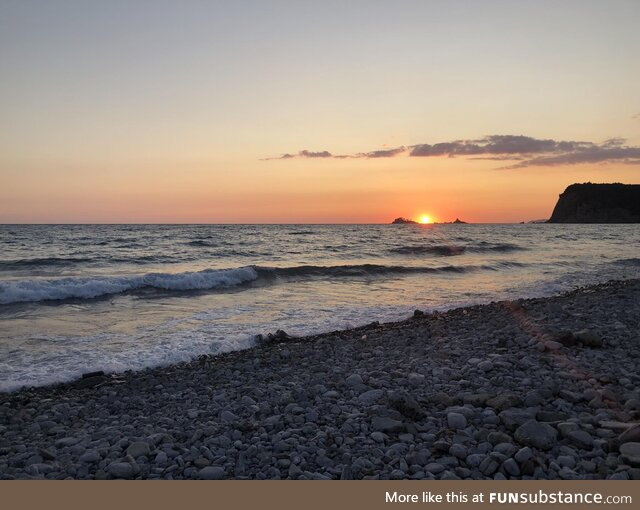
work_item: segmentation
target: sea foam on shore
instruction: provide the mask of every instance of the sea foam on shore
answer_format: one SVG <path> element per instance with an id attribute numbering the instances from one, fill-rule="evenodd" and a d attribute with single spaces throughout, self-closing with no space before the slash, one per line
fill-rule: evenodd
<path id="1" fill-rule="evenodd" d="M 2 478 L 289 478 L 300 479 L 373 478 L 412 479 L 455 478 L 639 478 L 638 450 L 640 409 L 640 340 L 640 280 L 592 286 L 552 298 L 500 302 L 430 314 L 418 313 L 410 320 L 297 339 L 278 336 L 254 349 L 201 359 L 194 362 L 111 377 L 98 375 L 73 383 L 26 390 L 0 396 L 0 471 Z"/>

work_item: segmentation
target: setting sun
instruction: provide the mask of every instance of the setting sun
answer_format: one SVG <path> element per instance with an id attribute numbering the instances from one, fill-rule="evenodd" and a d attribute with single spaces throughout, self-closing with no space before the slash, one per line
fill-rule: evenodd
<path id="1" fill-rule="evenodd" d="M 428 224 L 433 223 L 433 222 L 432 218 L 428 215 L 425 214 L 420 216 L 419 223 L 424 224 Z"/>

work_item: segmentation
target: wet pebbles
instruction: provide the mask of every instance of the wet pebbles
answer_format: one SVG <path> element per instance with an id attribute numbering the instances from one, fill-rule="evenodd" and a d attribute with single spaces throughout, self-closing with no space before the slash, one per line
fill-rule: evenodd
<path id="1" fill-rule="evenodd" d="M 626 281 L 594 286 L 553 298 L 499 302 L 441 313 L 418 313 L 402 323 L 382 324 L 295 340 L 282 332 L 264 337 L 259 347 L 180 365 L 117 375 L 91 374 L 78 382 L 0 395 L 0 478 L 95 479 L 216 479 L 231 478 L 268 479 L 456 479 L 460 478 L 531 479 L 640 479 L 640 281 Z"/>

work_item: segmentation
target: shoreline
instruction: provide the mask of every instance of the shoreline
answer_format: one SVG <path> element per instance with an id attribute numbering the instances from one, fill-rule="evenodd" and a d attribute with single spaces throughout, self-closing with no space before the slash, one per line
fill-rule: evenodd
<path id="1" fill-rule="evenodd" d="M 640 337 L 640 280 L 625 280 L 581 288 L 557 296 L 498 302 L 431 313 L 418 312 L 410 319 L 299 338 L 276 335 L 253 348 L 200 358 L 191 362 L 106 376 L 97 374 L 73 382 L 0 393 L 0 478 L 193 478 L 396 479 L 515 478 L 640 478 L 640 460 L 623 445 L 640 441 L 640 429 L 631 427 L 640 420 Z"/>

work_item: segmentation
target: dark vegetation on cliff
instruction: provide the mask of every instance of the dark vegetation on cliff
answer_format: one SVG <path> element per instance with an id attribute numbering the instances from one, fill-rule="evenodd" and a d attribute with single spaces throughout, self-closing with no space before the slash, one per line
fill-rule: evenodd
<path id="1" fill-rule="evenodd" d="M 561 194 L 548 223 L 640 223 L 640 185 L 633 185 L 616 183 L 610 184 L 601 184 L 586 183 L 582 184 L 572 184 Z"/>

